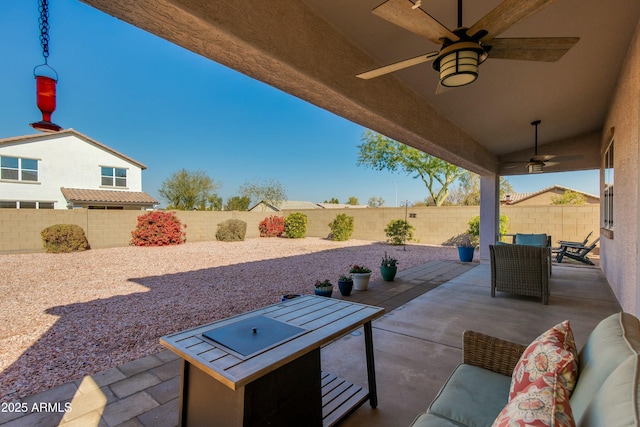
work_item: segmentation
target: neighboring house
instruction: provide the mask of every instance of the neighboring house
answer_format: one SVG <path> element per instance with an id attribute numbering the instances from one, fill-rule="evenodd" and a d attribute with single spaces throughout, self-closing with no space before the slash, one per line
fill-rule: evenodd
<path id="1" fill-rule="evenodd" d="M 282 210 L 293 210 L 316 209 L 321 209 L 318 205 L 312 202 L 306 201 L 295 201 L 288 200 L 275 204 L 268 203 L 264 201 L 261 201 L 252 207 L 248 209 L 248 211 L 267 212 L 278 212 Z"/>
<path id="2" fill-rule="evenodd" d="M 339 203 L 318 203 L 317 205 L 323 208 L 328 209 L 338 209 L 357 208 L 369 208 L 369 206 L 367 205 L 355 205 Z"/>
<path id="3" fill-rule="evenodd" d="M 600 204 L 600 197 L 558 185 L 555 185 L 536 192 L 526 193 L 518 193 L 506 194 L 501 201 L 501 205 L 551 205 L 553 197 L 561 196 L 567 191 L 571 191 L 584 195 L 586 204 Z"/>
<path id="4" fill-rule="evenodd" d="M 247 210 L 249 211 L 268 212 L 278 212 L 284 210 L 293 210 L 316 209 L 333 209 L 356 208 L 368 208 L 368 205 L 354 205 L 335 203 L 315 203 L 308 201 L 295 201 L 287 200 L 277 204 L 272 204 L 262 201 Z"/>
<path id="5" fill-rule="evenodd" d="M 104 209 L 148 209 L 159 203 L 154 198 L 142 191 L 142 171 L 146 166 L 72 129 L 68 129 L 55 133 L 45 133 L 0 139 L 0 208 L 60 209 L 77 208 Z"/>

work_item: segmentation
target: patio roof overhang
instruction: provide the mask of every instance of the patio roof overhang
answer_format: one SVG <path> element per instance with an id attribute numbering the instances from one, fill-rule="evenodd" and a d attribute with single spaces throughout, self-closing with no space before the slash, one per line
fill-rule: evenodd
<path id="1" fill-rule="evenodd" d="M 145 0 L 134 2 L 126 0 L 82 0 L 90 5 L 197 53 L 348 119 L 479 174 L 514 174 L 527 172 L 503 168 L 500 162 L 528 159 L 533 150 L 532 120 L 543 119 L 539 151 L 559 155 L 568 153 L 576 158 L 548 168 L 547 172 L 598 168 L 604 119 L 640 13 L 640 3 L 633 0 L 621 0 L 613 7 L 603 2 L 581 3 L 579 10 L 569 1 L 558 1 L 513 26 L 501 36 L 508 37 L 578 36 L 581 40 L 560 61 L 552 63 L 490 60 L 481 65 L 479 80 L 470 85 L 436 96 L 437 74 L 426 64 L 370 80 L 355 78 L 358 73 L 439 48 L 432 43 L 375 16 L 370 12 L 381 0 L 351 2 L 322 0 L 251 2 L 204 2 L 197 0 Z M 455 6 L 453 2 L 423 7 L 451 28 L 455 26 Z M 498 4 L 500 0 L 465 4 L 465 14 L 472 23 Z"/>

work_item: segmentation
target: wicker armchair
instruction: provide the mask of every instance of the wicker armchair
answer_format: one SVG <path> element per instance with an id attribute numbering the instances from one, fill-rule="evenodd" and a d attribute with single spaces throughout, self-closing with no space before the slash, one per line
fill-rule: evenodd
<path id="1" fill-rule="evenodd" d="M 520 295 L 541 297 L 543 304 L 548 304 L 549 293 L 550 259 L 550 248 L 521 245 L 490 245 L 491 279 L 491 296 L 495 297 L 496 290 Z"/>

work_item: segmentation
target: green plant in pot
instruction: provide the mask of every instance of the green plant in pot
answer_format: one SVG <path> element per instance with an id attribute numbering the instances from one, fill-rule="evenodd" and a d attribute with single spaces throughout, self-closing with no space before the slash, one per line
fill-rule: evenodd
<path id="1" fill-rule="evenodd" d="M 325 281 L 316 281 L 315 285 L 314 286 L 314 291 L 316 295 L 327 297 L 331 297 L 333 290 L 333 284 L 327 279 L 323 280 Z"/>
<path id="2" fill-rule="evenodd" d="M 472 262 L 475 250 L 475 246 L 472 241 L 472 236 L 468 234 L 462 234 L 457 237 L 457 246 L 458 250 L 459 258 L 461 262 Z"/>
<path id="3" fill-rule="evenodd" d="M 460 260 L 464 262 L 469 262 L 473 260 L 473 255 L 475 248 L 479 246 L 480 223 L 480 216 L 474 216 L 468 222 L 468 227 L 465 233 L 458 236 L 456 238 Z M 509 230 L 509 218 L 505 215 L 500 215 L 499 220 L 499 234 L 502 235 L 507 234 Z"/>
<path id="4" fill-rule="evenodd" d="M 365 266 L 361 265 L 353 265 L 349 272 L 352 274 L 354 286 L 354 289 L 359 290 L 367 290 L 371 274 L 371 269 Z"/>
<path id="5" fill-rule="evenodd" d="M 380 269 L 381 275 L 384 281 L 393 281 L 397 272 L 397 268 L 398 260 L 392 257 L 388 256 L 386 252 L 381 262 Z"/>
<path id="6" fill-rule="evenodd" d="M 338 284 L 339 290 L 342 296 L 350 296 L 351 293 L 353 288 L 353 279 L 351 275 L 341 275 L 338 280 Z"/>

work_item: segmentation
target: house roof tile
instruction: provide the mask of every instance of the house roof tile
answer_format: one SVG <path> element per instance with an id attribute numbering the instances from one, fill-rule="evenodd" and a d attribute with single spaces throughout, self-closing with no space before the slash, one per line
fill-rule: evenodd
<path id="1" fill-rule="evenodd" d="M 585 195 L 583 196 L 599 199 L 599 196 L 594 195 L 577 190 L 572 189 L 567 187 L 556 184 L 540 190 L 536 192 L 522 193 L 515 193 L 507 194 L 501 201 L 508 204 L 513 204 L 518 203 L 522 201 L 536 196 L 552 190 L 557 189 L 563 191 L 572 191 Z"/>
<path id="2" fill-rule="evenodd" d="M 110 190 L 76 189 L 78 188 L 60 188 L 64 196 L 69 202 L 87 203 L 91 202 L 100 203 L 111 203 L 143 205 L 151 205 L 158 204 L 158 201 L 146 193 L 141 192 Z"/>

